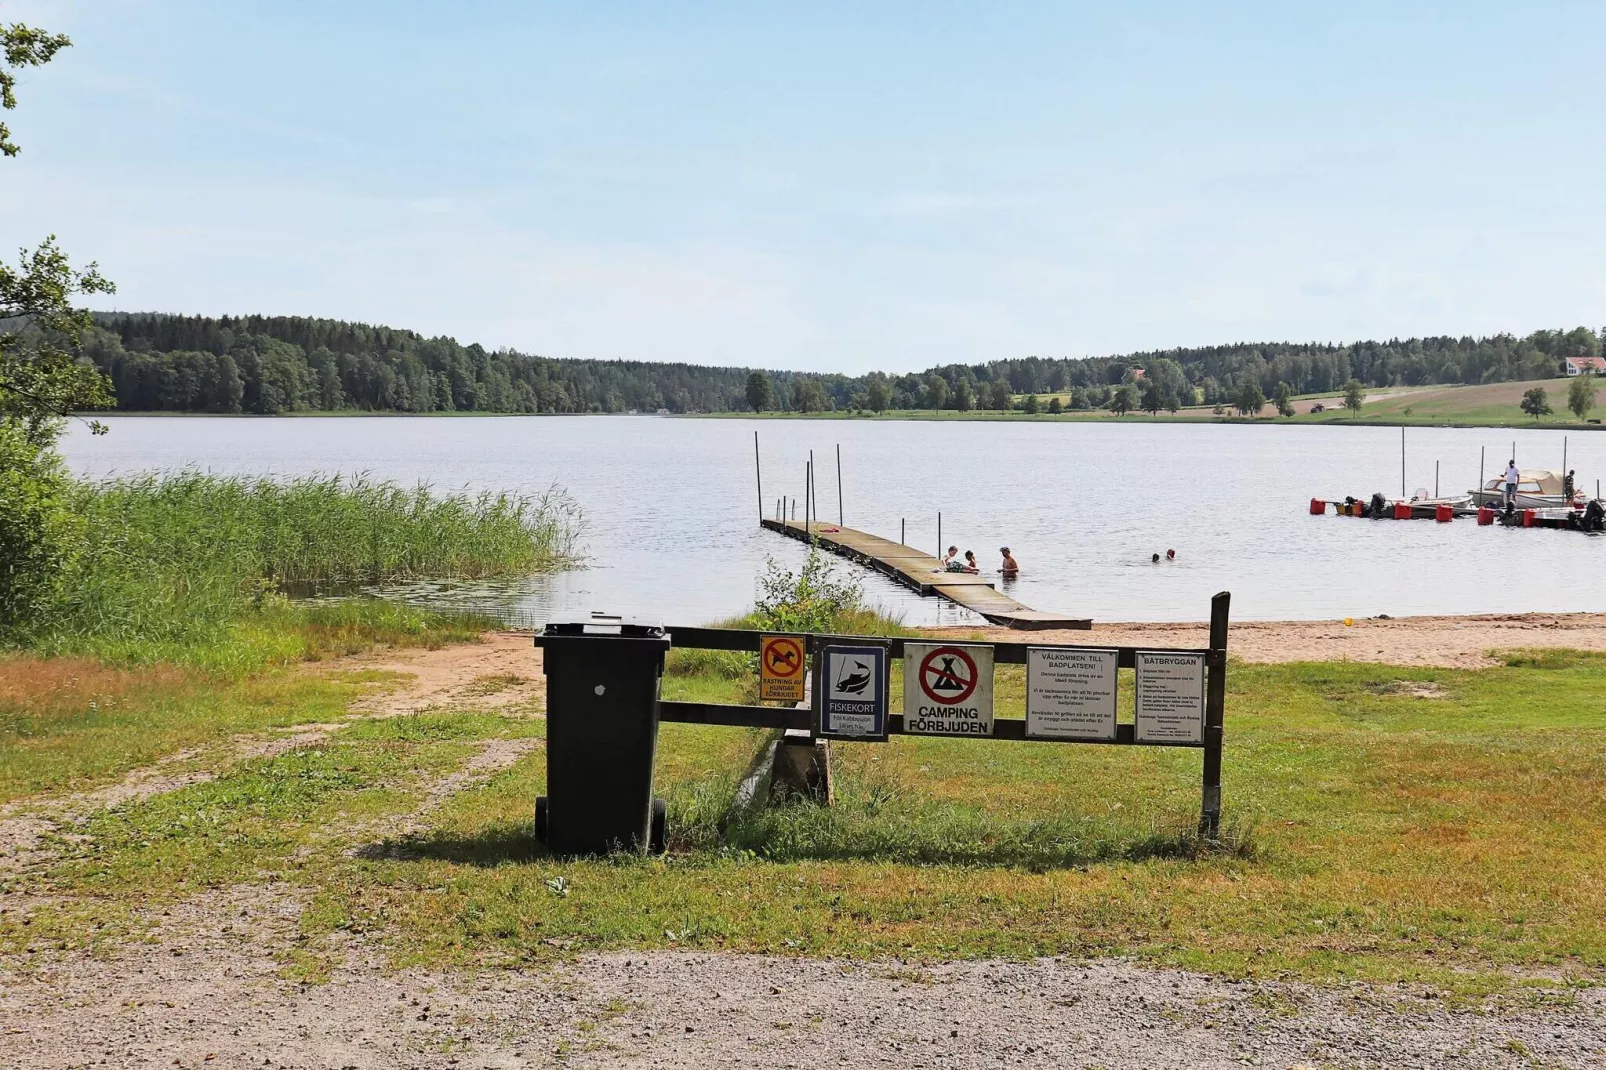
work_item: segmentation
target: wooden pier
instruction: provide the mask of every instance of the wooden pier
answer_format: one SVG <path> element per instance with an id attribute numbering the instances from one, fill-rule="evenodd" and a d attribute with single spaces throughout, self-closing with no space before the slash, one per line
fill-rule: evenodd
<path id="1" fill-rule="evenodd" d="M 993 579 L 985 575 L 943 572 L 940 561 L 909 546 L 868 533 L 815 520 L 806 527 L 802 520 L 761 519 L 763 527 L 802 541 L 815 540 L 821 548 L 879 572 L 925 596 L 936 595 L 978 613 L 991 623 L 1019 630 L 1090 629 L 1091 619 L 1072 618 L 1029 608 L 995 589 Z"/>

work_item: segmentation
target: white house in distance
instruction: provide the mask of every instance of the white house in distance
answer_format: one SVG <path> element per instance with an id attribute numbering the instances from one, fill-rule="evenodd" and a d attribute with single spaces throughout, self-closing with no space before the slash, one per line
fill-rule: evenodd
<path id="1" fill-rule="evenodd" d="M 1582 374 L 1591 373 L 1598 376 L 1606 376 L 1606 358 L 1598 357 L 1567 357 L 1565 361 L 1566 373 L 1567 377 L 1575 377 Z"/>

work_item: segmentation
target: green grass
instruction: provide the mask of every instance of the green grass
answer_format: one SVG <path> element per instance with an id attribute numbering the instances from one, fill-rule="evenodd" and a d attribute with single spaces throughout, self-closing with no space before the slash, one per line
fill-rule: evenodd
<path id="1" fill-rule="evenodd" d="M 348 673 L 325 677 L 264 668 L 352 653 L 377 645 L 436 648 L 446 643 L 476 640 L 488 622 L 470 618 L 438 615 L 375 600 L 359 602 L 287 607 L 240 622 L 218 647 L 178 649 L 185 663 L 141 663 L 153 650 L 141 645 L 140 657 L 111 661 L 82 657 L 41 657 L 31 654 L 0 655 L 0 803 L 37 793 L 88 789 L 187 748 L 206 747 L 237 733 L 336 720 L 374 677 Z"/>
<path id="2" fill-rule="evenodd" d="M 425 831 L 364 853 L 376 821 L 410 811 L 431 779 L 451 770 L 484 739 L 540 735 L 542 722 L 469 711 L 353 724 L 315 751 L 225 767 L 216 780 L 97 817 L 59 863 L 18 890 L 66 898 L 28 921 L 0 916 L 0 944 L 14 948 L 107 939 L 136 930 L 132 911 L 215 888 L 274 880 L 308 901 L 293 967 L 317 977 L 348 932 L 376 941 L 395 965 L 520 964 L 590 948 L 697 948 L 823 955 L 949 957 L 1118 954 L 1234 975 L 1417 981 L 1470 995 L 1502 986 L 1516 970 L 1606 980 L 1606 718 L 1606 655 L 1552 651 L 1512 654 L 1501 667 L 1470 671 L 1337 663 L 1231 667 L 1227 711 L 1225 844 L 1196 840 L 1200 755 L 1186 750 L 912 738 L 835 746 L 836 806 L 799 801 L 748 813 L 734 807 L 735 784 L 768 737 L 753 730 L 664 724 L 655 788 L 670 801 L 671 853 L 665 858 L 551 858 L 530 836 L 532 800 L 545 789 L 541 749 L 429 812 Z M 743 673 L 681 660 L 665 691 L 740 699 L 750 684 Z M 1019 715 L 1023 683 L 1019 666 L 998 669 L 998 708 Z M 70 751 L 90 740 L 67 723 L 41 723 L 35 735 Z M 326 716 L 285 691 L 285 716 Z M 284 675 L 271 675 L 253 687 L 291 687 Z M 138 726 L 140 699 L 117 714 Z M 200 681 L 200 693 L 242 686 Z"/>
<path id="3" fill-rule="evenodd" d="M 473 578 L 547 571 L 572 563 L 583 523 L 573 502 L 556 489 L 537 498 L 505 494 L 439 494 L 424 486 L 405 488 L 392 483 L 333 477 L 264 478 L 222 477 L 189 471 L 75 485 L 72 507 L 84 520 L 85 540 L 61 584 L 57 604 L 25 633 L 11 637 L 15 645 L 47 653 L 84 653 L 119 659 L 207 661 L 256 632 L 273 633 L 275 622 L 258 629 L 252 621 L 285 605 L 280 593 L 324 585 L 349 585 L 419 577 Z"/>

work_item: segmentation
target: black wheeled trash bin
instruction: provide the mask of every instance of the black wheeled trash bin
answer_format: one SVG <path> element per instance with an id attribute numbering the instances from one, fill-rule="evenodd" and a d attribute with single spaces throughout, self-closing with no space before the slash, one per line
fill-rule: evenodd
<path id="1" fill-rule="evenodd" d="M 651 795 L 659 712 L 660 682 L 670 641 L 662 626 L 594 614 L 584 621 L 550 623 L 534 642 L 543 648 L 543 663 L 547 684 L 547 795 L 536 799 L 536 835 L 555 853 L 600 853 L 623 850 L 663 852 L 665 844 L 664 803 Z"/>

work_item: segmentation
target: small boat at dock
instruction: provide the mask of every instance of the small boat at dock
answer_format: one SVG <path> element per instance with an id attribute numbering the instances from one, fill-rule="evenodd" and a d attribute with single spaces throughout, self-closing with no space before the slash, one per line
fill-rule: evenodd
<path id="1" fill-rule="evenodd" d="M 1541 510 L 1583 508 L 1584 498 L 1580 492 L 1567 497 L 1564 493 L 1563 477 L 1553 471 L 1544 469 L 1520 470 L 1514 505 L 1519 510 Z M 1506 503 L 1504 475 L 1497 475 L 1486 482 L 1482 488 L 1469 492 L 1474 505 L 1502 509 Z"/>

